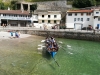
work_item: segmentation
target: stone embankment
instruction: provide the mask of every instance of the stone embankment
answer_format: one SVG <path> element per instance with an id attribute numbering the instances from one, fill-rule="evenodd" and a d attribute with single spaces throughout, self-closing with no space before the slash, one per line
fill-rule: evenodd
<path id="1" fill-rule="evenodd" d="M 19 28 L 17 27 L 13 28 L 7 28 L 3 29 L 1 28 L 0 30 L 3 31 L 7 31 L 12 30 L 16 31 L 14 30 L 19 31 L 23 34 L 27 34 L 36 35 L 48 37 L 46 36 L 52 36 L 60 38 L 74 39 L 81 40 L 85 40 L 96 41 L 100 41 L 100 31 L 96 31 L 92 30 L 90 31 L 84 30 L 80 30 L 66 29 L 59 29 L 53 30 L 55 29 L 47 30 L 39 29 L 35 29 L 31 27 L 24 27 L 26 28 L 20 27 Z"/>
<path id="2" fill-rule="evenodd" d="M 82 40 L 96 41 L 100 41 L 100 33 L 96 31 L 70 31 L 62 30 L 58 31 L 57 29 L 57 31 L 53 30 L 23 30 L 20 32 L 27 34 L 35 35 L 44 36 L 46 37 L 51 36 L 61 38 L 73 39 Z"/>

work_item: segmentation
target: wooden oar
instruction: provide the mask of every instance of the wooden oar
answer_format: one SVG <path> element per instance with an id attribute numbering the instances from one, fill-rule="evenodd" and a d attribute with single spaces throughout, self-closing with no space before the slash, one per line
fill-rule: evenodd
<path id="1" fill-rule="evenodd" d="M 55 58 L 52 57 L 58 66 L 60 67 L 60 65 L 58 63 L 55 59 Z"/>

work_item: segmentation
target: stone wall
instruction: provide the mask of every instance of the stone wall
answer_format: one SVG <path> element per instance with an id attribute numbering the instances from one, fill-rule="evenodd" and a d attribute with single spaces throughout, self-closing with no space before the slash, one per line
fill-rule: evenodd
<path id="1" fill-rule="evenodd" d="M 66 31 L 50 31 L 46 30 L 48 31 L 40 30 L 21 30 L 20 32 L 22 33 L 34 35 L 43 36 L 48 37 L 46 36 L 51 36 L 61 38 L 73 39 L 82 40 L 95 41 L 100 41 L 100 33 L 95 33 L 95 34 L 92 32 L 80 32 Z"/>
<path id="2" fill-rule="evenodd" d="M 32 5 L 33 4 L 37 4 L 38 8 L 37 6 L 37 10 L 43 10 L 52 9 L 54 7 L 56 9 L 61 8 L 67 8 L 67 1 L 65 0 L 59 0 L 55 1 L 48 1 L 36 2 L 27 2 L 21 1 L 23 2 L 17 2 L 21 4 L 21 9 L 23 9 L 23 4 Z M 28 8 L 28 10 L 29 10 L 29 9 Z M 62 9 L 60 9 L 60 10 L 61 10 Z"/>

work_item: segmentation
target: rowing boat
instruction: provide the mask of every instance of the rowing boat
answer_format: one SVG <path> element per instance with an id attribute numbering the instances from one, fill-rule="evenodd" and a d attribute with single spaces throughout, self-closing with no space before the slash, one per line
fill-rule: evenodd
<path id="1" fill-rule="evenodd" d="M 57 53 L 58 49 L 59 49 L 57 43 L 55 42 L 54 41 L 55 45 L 56 46 L 51 46 L 53 47 L 49 48 L 51 43 L 49 43 L 45 41 L 46 48 L 47 52 L 49 52 L 53 59 Z"/>
<path id="2" fill-rule="evenodd" d="M 54 58 L 54 56 L 58 53 L 53 51 L 51 52 L 47 51 L 51 54 L 52 58 Z"/>

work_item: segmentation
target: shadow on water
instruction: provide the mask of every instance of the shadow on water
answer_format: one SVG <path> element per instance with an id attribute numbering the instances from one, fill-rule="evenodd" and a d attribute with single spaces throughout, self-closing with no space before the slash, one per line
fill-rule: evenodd
<path id="1" fill-rule="evenodd" d="M 50 60 L 51 58 L 51 56 L 49 52 L 47 52 L 46 48 L 43 48 L 42 52 L 42 56 L 47 59 Z"/>
<path id="2" fill-rule="evenodd" d="M 51 59 L 51 55 L 50 54 L 46 49 L 47 48 L 43 48 L 42 52 L 42 56 L 45 58 L 49 60 Z M 51 64 L 49 64 L 50 67 L 55 70 L 55 67 Z"/>

